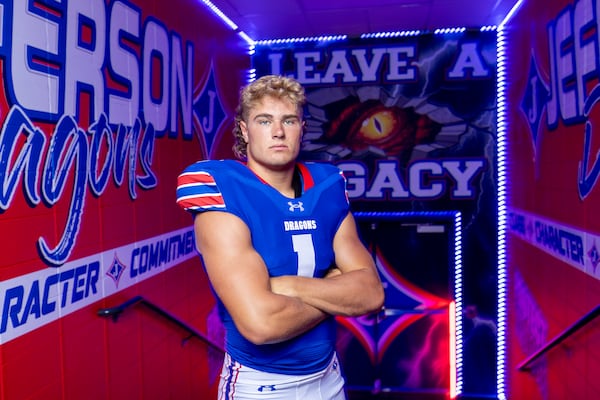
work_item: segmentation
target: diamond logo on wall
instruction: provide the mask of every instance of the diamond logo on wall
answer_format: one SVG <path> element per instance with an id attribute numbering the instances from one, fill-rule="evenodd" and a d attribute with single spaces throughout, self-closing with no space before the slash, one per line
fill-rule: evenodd
<path id="1" fill-rule="evenodd" d="M 196 133 L 205 151 L 205 156 L 209 156 L 216 136 L 227 117 L 227 115 L 220 99 L 219 92 L 216 82 L 214 70 L 211 64 L 209 75 L 202 88 L 198 90 L 198 88 L 194 91 L 195 95 L 193 103 L 194 121 L 194 125 Z"/>

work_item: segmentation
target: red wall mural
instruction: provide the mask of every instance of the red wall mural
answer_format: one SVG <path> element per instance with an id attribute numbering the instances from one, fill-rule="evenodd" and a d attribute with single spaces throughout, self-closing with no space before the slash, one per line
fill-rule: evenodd
<path id="1" fill-rule="evenodd" d="M 57 398 L 195 398 L 213 389 L 214 378 L 208 377 L 208 349 L 201 341 L 189 340 L 182 346 L 186 332 L 143 309 L 126 312 L 116 322 L 96 316 L 98 308 L 115 306 L 140 294 L 206 333 L 213 300 L 195 252 L 190 218 L 174 205 L 176 177 L 185 166 L 199 159 L 230 154 L 228 139 L 239 87 L 244 83 L 249 61 L 246 43 L 200 2 L 192 0 L 174 0 L 169 2 L 104 0 L 48 2 L 0 1 L 0 67 L 3 79 L 0 88 L 0 308 L 0 399 Z"/>
<path id="2" fill-rule="evenodd" d="M 507 368 L 510 399 L 530 399 L 597 398 L 600 394 L 597 377 L 600 372 L 598 348 L 598 321 L 590 324 L 569 338 L 561 345 L 532 363 L 526 372 L 518 370 L 523 362 L 600 303 L 600 215 L 597 211 L 600 200 L 600 172 L 598 124 L 599 73 L 598 2 L 594 0 L 584 1 L 555 1 L 527 0 L 507 27 L 508 49 L 508 158 L 509 162 L 508 265 L 510 292 L 508 305 L 509 357 Z"/>

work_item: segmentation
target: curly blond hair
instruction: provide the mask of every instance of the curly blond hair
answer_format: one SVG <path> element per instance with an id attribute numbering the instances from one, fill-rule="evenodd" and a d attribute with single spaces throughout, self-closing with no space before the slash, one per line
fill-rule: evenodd
<path id="1" fill-rule="evenodd" d="M 240 125 L 241 121 L 247 121 L 250 111 L 260 100 L 266 96 L 271 96 L 278 99 L 287 99 L 299 109 L 301 115 L 303 106 L 306 102 L 306 98 L 304 89 L 298 81 L 292 78 L 276 75 L 266 75 L 250 83 L 241 89 L 239 99 L 239 103 L 236 109 L 235 124 L 233 129 L 233 133 L 235 142 L 233 148 L 235 155 L 241 159 L 245 159 L 247 154 L 247 143 L 243 137 Z"/>

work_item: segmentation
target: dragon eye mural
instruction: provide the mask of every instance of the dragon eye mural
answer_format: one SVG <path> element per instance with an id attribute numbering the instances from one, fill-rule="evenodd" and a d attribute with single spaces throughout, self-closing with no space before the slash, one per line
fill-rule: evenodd
<path id="1" fill-rule="evenodd" d="M 437 106 L 425 99 L 415 101 L 401 93 L 402 89 L 398 85 L 397 89 L 385 87 L 368 87 L 368 91 L 349 88 L 325 91 L 320 89 L 311 92 L 305 114 L 306 126 L 302 149 L 303 159 L 338 161 L 345 159 L 372 160 L 385 158 L 397 160 L 403 167 L 415 159 L 432 157 L 436 151 L 447 150 L 460 143 L 461 137 L 472 134 L 472 128 L 469 123 L 453 113 L 449 107 Z"/>
<path id="2" fill-rule="evenodd" d="M 339 144 L 351 150 L 354 155 L 368 150 L 379 151 L 386 157 L 396 157 L 405 161 L 410 154 L 415 145 L 433 142 L 443 126 L 430 119 L 427 115 L 418 114 L 413 107 L 386 106 L 375 100 L 359 102 L 357 98 L 350 98 L 349 100 L 335 103 L 326 107 L 328 114 L 335 115 L 337 109 L 342 108 L 326 127 L 322 141 L 331 145 Z"/>

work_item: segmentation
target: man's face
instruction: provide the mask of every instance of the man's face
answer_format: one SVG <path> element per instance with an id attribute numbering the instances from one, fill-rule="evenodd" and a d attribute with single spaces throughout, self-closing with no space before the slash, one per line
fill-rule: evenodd
<path id="1" fill-rule="evenodd" d="M 240 122 L 240 127 L 247 144 L 247 159 L 249 168 L 264 168 L 274 170 L 281 170 L 293 166 L 300 150 L 303 125 L 299 111 L 289 100 L 266 96 L 251 109 L 247 121 Z"/>

